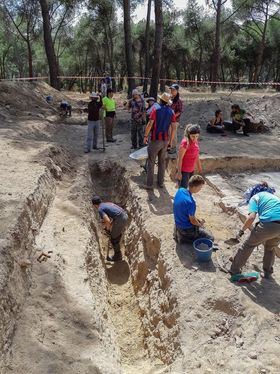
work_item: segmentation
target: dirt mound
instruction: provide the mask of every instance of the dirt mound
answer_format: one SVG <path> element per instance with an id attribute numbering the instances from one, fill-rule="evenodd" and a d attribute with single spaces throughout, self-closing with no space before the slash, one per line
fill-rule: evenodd
<path id="1" fill-rule="evenodd" d="M 10 116 L 21 116 L 30 115 L 41 116 L 56 114 L 60 100 L 67 98 L 65 94 L 56 90 L 44 82 L 16 82 L 4 81 L 0 83 L 0 91 L 1 93 L 0 98 L 1 120 L 9 119 Z M 53 101 L 51 104 L 47 103 L 46 98 L 48 96 L 53 96 Z"/>

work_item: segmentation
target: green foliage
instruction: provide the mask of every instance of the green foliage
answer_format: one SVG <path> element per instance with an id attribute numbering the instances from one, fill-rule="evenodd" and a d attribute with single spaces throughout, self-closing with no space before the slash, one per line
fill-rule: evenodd
<path id="1" fill-rule="evenodd" d="M 121 76 L 126 74 L 125 49 L 122 20 L 117 18 L 117 12 L 124 2 L 115 0 L 90 0 L 83 2 L 76 0 L 52 0 L 51 5 L 51 23 L 56 52 L 60 68 L 60 74 L 71 75 L 101 76 L 107 73 Z M 222 6 L 221 23 L 221 68 L 219 73 L 220 79 L 245 81 L 252 79 L 256 64 L 260 43 L 264 43 L 260 78 L 264 80 L 280 80 L 280 14 L 275 0 L 232 0 L 233 6 L 229 9 L 229 1 Z M 175 10 L 172 1 L 164 1 L 164 28 L 162 58 L 162 77 L 180 79 L 209 79 L 211 70 L 211 57 L 213 53 L 215 36 L 215 8 L 205 8 L 193 0 L 189 0 L 186 4 L 186 9 L 180 12 Z M 0 77 L 28 76 L 28 56 L 26 42 L 19 35 L 19 29 L 25 37 L 27 24 L 29 19 L 34 23 L 31 33 L 34 75 L 48 75 L 48 67 L 44 49 L 41 18 L 37 10 L 37 0 L 5 0 L 0 7 Z M 143 20 L 137 23 L 131 23 L 132 31 L 132 50 L 134 57 L 136 75 L 143 75 L 146 49 L 150 54 L 151 68 L 153 63 L 154 30 L 155 26 L 152 20 L 150 30 L 150 42 L 147 46 L 145 36 L 146 22 Z M 144 1 L 136 0 L 130 2 L 133 8 Z M 4 3 L 12 16 L 7 15 Z M 20 26 L 18 31 L 13 22 Z M 266 12 L 267 18 L 265 27 Z M 34 11 L 30 13 L 34 6 Z"/>

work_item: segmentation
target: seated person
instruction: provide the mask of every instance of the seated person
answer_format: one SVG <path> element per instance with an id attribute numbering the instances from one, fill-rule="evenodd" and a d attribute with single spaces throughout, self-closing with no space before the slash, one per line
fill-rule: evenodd
<path id="1" fill-rule="evenodd" d="M 215 117 L 210 120 L 206 128 L 206 130 L 210 133 L 224 133 L 224 126 L 223 121 L 222 112 L 219 108 L 215 113 Z"/>
<path id="2" fill-rule="evenodd" d="M 245 136 L 249 136 L 248 131 L 249 131 L 250 123 L 250 119 L 245 117 L 251 116 L 250 113 L 246 113 L 245 109 L 241 109 L 239 105 L 235 104 L 231 106 L 232 112 L 231 111 L 232 124 L 228 123 L 226 124 L 226 128 L 238 134 L 242 134 Z"/>
<path id="3" fill-rule="evenodd" d="M 211 233 L 207 232 L 203 227 L 205 221 L 196 217 L 196 203 L 192 195 L 199 192 L 202 188 L 205 183 L 203 176 L 195 175 L 190 178 L 189 183 L 188 189 L 184 188 L 179 188 L 175 196 L 173 208 L 175 224 L 174 237 L 175 241 L 180 244 L 186 242 L 192 242 L 199 238 L 207 238 L 213 241 L 214 239 Z"/>
<path id="4" fill-rule="evenodd" d="M 65 116 L 69 115 L 69 117 L 71 116 L 71 112 L 72 108 L 70 104 L 66 100 L 62 100 L 60 106 L 60 115 Z"/>

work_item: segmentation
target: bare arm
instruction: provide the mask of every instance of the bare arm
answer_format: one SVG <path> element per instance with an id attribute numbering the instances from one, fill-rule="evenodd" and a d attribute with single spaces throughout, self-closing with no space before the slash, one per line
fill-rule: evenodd
<path id="1" fill-rule="evenodd" d="M 179 180 L 183 179 L 182 178 L 182 170 L 181 172 L 183 158 L 186 152 L 186 148 L 185 148 L 181 146 L 179 149 L 179 153 L 177 163 L 177 173 L 176 178 Z"/>
<path id="2" fill-rule="evenodd" d="M 153 120 L 149 120 L 149 121 L 146 127 L 145 131 L 144 140 L 144 144 L 147 144 L 148 142 L 148 137 L 154 123 L 154 121 Z"/>
<path id="3" fill-rule="evenodd" d="M 104 213 L 102 220 L 102 225 L 103 223 L 104 228 L 110 231 L 112 226 L 112 221 L 107 214 Z"/>
<path id="4" fill-rule="evenodd" d="M 215 125 L 215 119 L 213 118 L 209 121 L 210 123 L 210 125 L 214 127 Z"/>
<path id="5" fill-rule="evenodd" d="M 169 147 L 173 142 L 174 137 L 177 124 L 177 122 L 172 122 L 171 127 L 171 133 L 168 145 Z"/>
<path id="6" fill-rule="evenodd" d="M 202 219 L 201 221 L 194 216 L 189 216 L 189 219 L 192 225 L 202 227 L 204 222 Z"/>
<path id="7" fill-rule="evenodd" d="M 202 173 L 202 167 L 200 158 L 198 155 L 196 163 L 196 167 L 199 173 Z"/>
<path id="8" fill-rule="evenodd" d="M 242 230 L 243 231 L 247 230 L 245 229 L 250 229 L 256 217 L 257 213 L 253 212 L 252 214 L 251 212 L 244 223 Z"/>

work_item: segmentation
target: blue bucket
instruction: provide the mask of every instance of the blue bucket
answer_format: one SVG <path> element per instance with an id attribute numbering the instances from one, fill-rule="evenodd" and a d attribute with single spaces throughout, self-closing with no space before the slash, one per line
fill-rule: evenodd
<path id="1" fill-rule="evenodd" d="M 213 242 L 209 239 L 205 238 L 201 238 L 199 239 L 198 239 L 193 242 L 193 246 L 195 250 L 197 260 L 200 262 L 207 262 L 211 260 L 213 246 Z M 199 249 L 199 247 L 202 243 L 208 247 L 208 249 L 202 250 L 203 249 Z"/>

